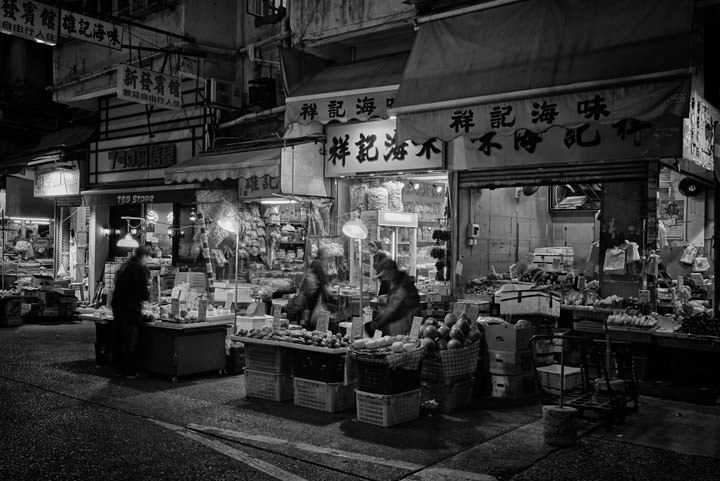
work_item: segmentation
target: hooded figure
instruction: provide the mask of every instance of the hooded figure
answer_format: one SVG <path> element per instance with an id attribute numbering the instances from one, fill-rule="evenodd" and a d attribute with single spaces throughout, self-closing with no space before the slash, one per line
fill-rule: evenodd
<path id="1" fill-rule="evenodd" d="M 380 278 L 389 281 L 390 285 L 388 302 L 371 326 L 374 330 L 381 329 L 384 335 L 407 335 L 410 331 L 413 319 L 420 311 L 420 296 L 413 280 L 405 271 L 400 271 L 394 260 L 387 258 L 378 265 L 381 271 Z"/>

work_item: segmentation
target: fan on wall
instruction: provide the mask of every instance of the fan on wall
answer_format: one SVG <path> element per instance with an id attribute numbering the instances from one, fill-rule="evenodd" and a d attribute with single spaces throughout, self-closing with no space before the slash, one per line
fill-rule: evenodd
<path id="1" fill-rule="evenodd" d="M 540 186 L 536 185 L 529 185 L 522 187 L 522 189 L 523 195 L 527 196 L 531 196 L 534 194 L 539 190 Z"/>

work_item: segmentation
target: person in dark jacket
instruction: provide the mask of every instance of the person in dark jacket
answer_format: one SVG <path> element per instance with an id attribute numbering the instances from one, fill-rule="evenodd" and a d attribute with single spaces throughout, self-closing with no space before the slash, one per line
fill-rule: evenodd
<path id="1" fill-rule="evenodd" d="M 381 278 L 390 282 L 389 300 L 376 319 L 370 324 L 371 330 L 381 329 L 384 335 L 409 335 L 413 319 L 420 311 L 420 296 L 413 279 L 405 272 L 399 270 L 395 261 L 389 258 L 382 261 L 379 266 L 381 273 Z"/>
<path id="2" fill-rule="evenodd" d="M 383 260 L 390 258 L 390 253 L 382 249 L 382 241 L 370 241 L 368 244 L 368 248 L 372 256 L 372 265 L 375 272 L 375 278 L 379 280 L 379 288 L 377 294 L 378 296 L 387 295 L 390 291 L 390 280 L 381 280 L 382 273 L 380 266 Z"/>
<path id="3" fill-rule="evenodd" d="M 139 337 L 140 327 L 143 321 L 142 308 L 143 301 L 149 300 L 149 271 L 146 265 L 152 254 L 151 248 L 147 246 L 139 246 L 135 251 L 134 255 L 124 263 L 118 271 L 115 278 L 115 285 L 111 302 L 114 320 L 114 358 L 117 374 L 132 379 L 139 375 L 141 357 Z"/>

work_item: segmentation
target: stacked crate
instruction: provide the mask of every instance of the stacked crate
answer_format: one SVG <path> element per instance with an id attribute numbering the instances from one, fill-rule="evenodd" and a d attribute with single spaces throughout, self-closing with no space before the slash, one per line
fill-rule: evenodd
<path id="1" fill-rule="evenodd" d="M 423 360 L 422 369 L 422 400 L 435 400 L 439 405 L 440 412 L 449 413 L 467 408 L 471 401 L 475 382 L 473 375 L 478 363 L 480 346 L 480 341 L 461 348 L 437 351 L 438 358 L 427 357 Z"/>
<path id="2" fill-rule="evenodd" d="M 536 330 L 533 326 L 517 329 L 514 325 L 506 323 L 485 325 L 485 335 L 487 346 L 487 363 L 490 376 L 492 397 L 511 399 L 522 399 L 530 397 L 536 393 L 536 382 L 529 342 Z"/>
<path id="3" fill-rule="evenodd" d="M 294 367 L 294 405 L 332 413 L 351 409 L 355 406 L 354 386 L 345 384 L 345 370 L 346 352 L 329 352 L 314 351 L 293 349 Z"/>
<path id="4" fill-rule="evenodd" d="M 281 346 L 245 343 L 245 380 L 247 396 L 277 401 L 288 401 L 293 399 L 292 364 L 292 357 L 289 350 Z"/>

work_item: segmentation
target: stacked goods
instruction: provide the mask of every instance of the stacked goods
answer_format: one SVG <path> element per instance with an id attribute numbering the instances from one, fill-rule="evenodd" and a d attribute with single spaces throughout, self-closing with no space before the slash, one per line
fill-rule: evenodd
<path id="1" fill-rule="evenodd" d="M 513 325 L 500 320 L 483 321 L 488 352 L 488 368 L 492 385 L 491 396 L 499 398 L 516 399 L 527 398 L 535 393 L 536 381 L 532 363 L 529 340 L 535 333 L 535 329 L 529 322 L 522 320 Z"/>
<path id="2" fill-rule="evenodd" d="M 426 345 L 427 353 L 422 365 L 422 396 L 424 400 L 434 399 L 439 405 L 441 412 L 448 413 L 465 408 L 470 402 L 474 385 L 473 374 L 477 367 L 482 335 L 475 322 L 469 321 L 465 315 L 457 316 L 449 312 L 441 323 L 432 318 L 426 319 L 420 333 Z"/>
<path id="3" fill-rule="evenodd" d="M 386 336 L 376 339 L 363 339 L 354 341 L 350 348 L 350 352 L 358 367 L 358 378 L 356 396 L 358 421 L 387 427 L 414 419 L 419 417 L 420 395 L 420 364 L 424 351 L 419 340 L 414 340 L 407 336 Z"/>
<path id="4" fill-rule="evenodd" d="M 546 316 L 559 317 L 561 300 L 560 296 L 555 293 L 535 288 L 533 284 L 505 284 L 496 294 L 496 303 L 499 296 L 500 313 L 504 315 L 542 315 Z"/>
<path id="5" fill-rule="evenodd" d="M 292 359 L 290 351 L 274 343 L 266 345 L 261 343 L 245 342 L 245 368 L 246 396 L 279 401 L 288 401 L 292 399 L 293 395 L 292 370 Z"/>

